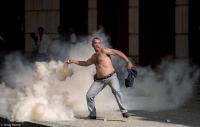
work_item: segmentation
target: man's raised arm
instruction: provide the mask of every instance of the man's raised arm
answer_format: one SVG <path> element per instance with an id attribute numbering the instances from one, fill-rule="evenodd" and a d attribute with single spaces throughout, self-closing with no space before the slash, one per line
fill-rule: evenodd
<path id="1" fill-rule="evenodd" d="M 127 62 L 128 68 L 129 69 L 131 69 L 133 66 L 131 62 L 125 54 L 118 50 L 106 48 L 102 50 L 104 51 L 102 52 L 104 52 L 109 55 L 116 55 L 120 56 L 123 60 Z"/>
<path id="2" fill-rule="evenodd" d="M 94 55 L 86 61 L 79 61 L 70 59 L 66 62 L 70 64 L 72 63 L 82 66 L 88 66 L 94 63 Z"/>

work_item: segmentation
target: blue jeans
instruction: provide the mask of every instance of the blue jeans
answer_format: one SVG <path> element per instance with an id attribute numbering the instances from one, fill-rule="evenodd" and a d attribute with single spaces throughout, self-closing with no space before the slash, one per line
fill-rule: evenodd
<path id="1" fill-rule="evenodd" d="M 116 99 L 121 112 L 124 113 L 128 112 L 127 111 L 124 105 L 124 101 L 122 97 L 122 93 L 120 92 L 120 88 L 119 81 L 117 77 L 117 74 L 115 73 L 110 77 L 105 79 L 99 80 L 94 81 L 90 88 L 89 89 L 86 96 L 87 100 L 88 109 L 90 113 L 90 116 L 96 116 L 96 111 L 94 99 L 97 94 L 101 91 L 108 85 L 111 87 L 112 92 L 114 95 Z"/>

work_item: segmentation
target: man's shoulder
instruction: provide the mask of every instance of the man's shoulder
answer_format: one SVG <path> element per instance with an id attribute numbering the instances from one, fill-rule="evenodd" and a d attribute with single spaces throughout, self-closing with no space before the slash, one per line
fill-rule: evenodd
<path id="1" fill-rule="evenodd" d="M 102 50 L 102 54 L 103 53 L 110 55 L 112 54 L 113 49 L 109 48 L 102 48 L 101 52 Z"/>
<path id="2" fill-rule="evenodd" d="M 111 48 L 100 48 L 103 50 L 111 50 Z"/>
<path id="3" fill-rule="evenodd" d="M 102 48 L 101 51 L 104 52 L 112 50 L 111 48 Z"/>

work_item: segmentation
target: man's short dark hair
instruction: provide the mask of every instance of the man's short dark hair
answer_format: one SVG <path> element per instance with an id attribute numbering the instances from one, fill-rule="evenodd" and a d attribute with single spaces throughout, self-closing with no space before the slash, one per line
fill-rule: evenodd
<path id="1" fill-rule="evenodd" d="M 98 39 L 101 41 L 102 40 L 98 37 L 94 37 L 92 40 L 93 43 L 93 40 Z"/>

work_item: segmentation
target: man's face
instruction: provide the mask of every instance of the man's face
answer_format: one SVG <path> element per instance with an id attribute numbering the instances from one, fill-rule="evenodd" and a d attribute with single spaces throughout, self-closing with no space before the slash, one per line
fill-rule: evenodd
<path id="1" fill-rule="evenodd" d="M 99 39 L 94 39 L 92 43 L 92 45 L 95 51 L 98 51 L 101 47 L 101 40 Z"/>

